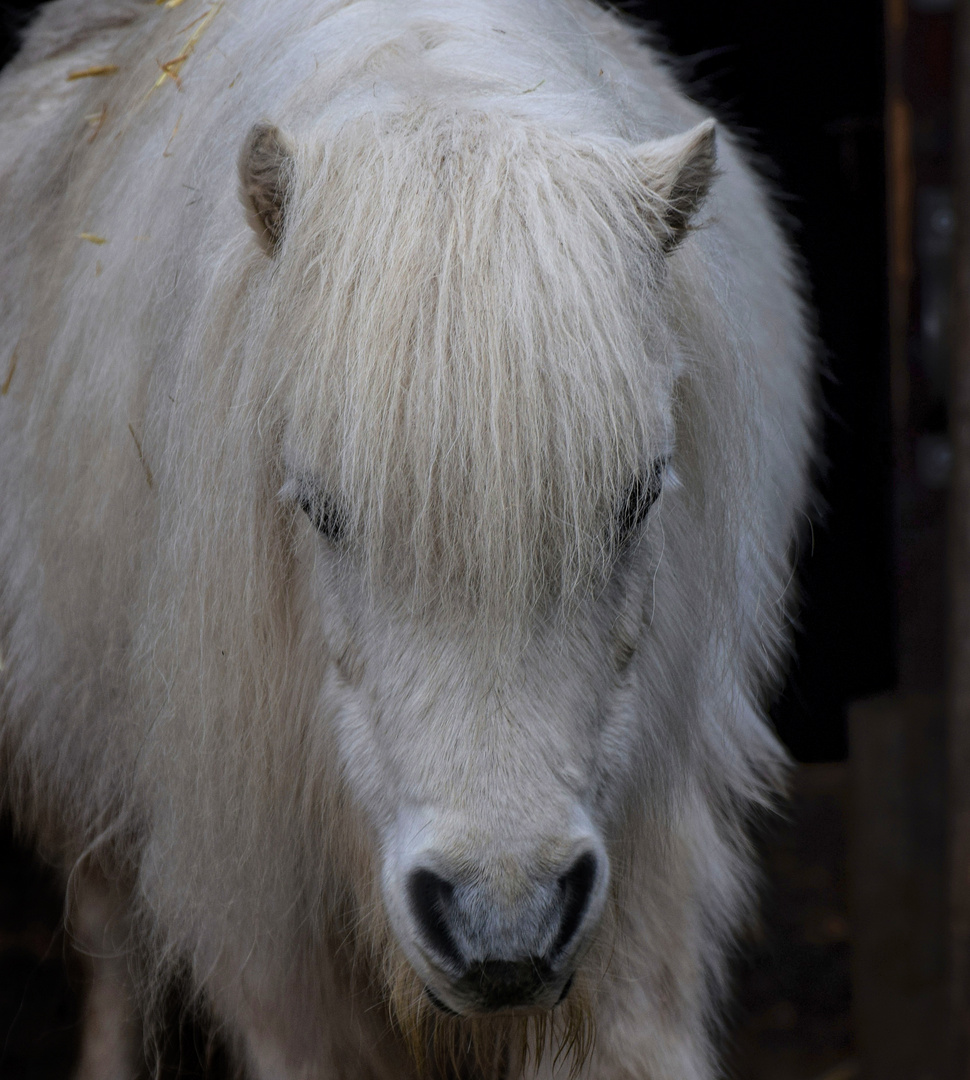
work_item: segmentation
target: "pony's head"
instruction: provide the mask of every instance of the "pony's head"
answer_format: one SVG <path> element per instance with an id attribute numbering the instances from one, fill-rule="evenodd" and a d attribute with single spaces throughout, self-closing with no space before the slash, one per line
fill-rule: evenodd
<path id="1" fill-rule="evenodd" d="M 675 388 L 682 364 L 663 293 L 669 254 L 683 239 L 714 172 L 714 124 L 637 148 L 573 141 L 511 118 L 417 110 L 354 120 L 321 138 L 287 136 L 266 123 L 253 128 L 239 163 L 245 202 L 265 253 L 267 367 L 285 366 L 272 389 L 283 482 L 279 497 L 296 552 L 293 582 L 309 615 L 304 633 L 319 641 L 319 721 L 333 730 L 347 789 L 366 818 L 379 855 L 377 910 L 360 915 L 373 939 L 391 943 L 388 978 L 398 1020 L 409 1025 L 436 1011 L 467 1018 L 542 1015 L 567 998 L 609 905 L 612 850 L 628 791 L 644 782 L 649 740 L 644 715 L 661 716 L 683 687 L 671 684 L 670 651 L 683 648 L 676 627 L 660 646 L 654 639 L 655 592 L 664 585 L 690 595 L 691 581 L 663 585 L 665 520 L 679 528 Z"/>

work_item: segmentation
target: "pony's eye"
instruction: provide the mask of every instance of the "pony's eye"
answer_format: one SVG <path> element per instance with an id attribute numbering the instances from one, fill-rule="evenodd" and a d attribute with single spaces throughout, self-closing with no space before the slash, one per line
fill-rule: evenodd
<path id="1" fill-rule="evenodd" d="M 635 476 L 631 483 L 623 506 L 619 509 L 616 520 L 617 536 L 621 542 L 637 530 L 645 519 L 650 509 L 661 493 L 664 473 L 667 463 L 666 456 L 655 459 L 647 472 Z"/>
<path id="2" fill-rule="evenodd" d="M 291 476 L 286 482 L 278 494 L 281 499 L 298 505 L 307 516 L 317 531 L 335 543 L 340 541 L 346 533 L 346 516 L 338 501 L 326 495 L 321 484 L 311 477 L 304 475 Z"/>
<path id="3" fill-rule="evenodd" d="M 332 500 L 326 497 L 314 496 L 304 493 L 299 497 L 299 505 L 316 529 L 334 543 L 339 542 L 343 537 L 345 530 L 344 516 Z"/>

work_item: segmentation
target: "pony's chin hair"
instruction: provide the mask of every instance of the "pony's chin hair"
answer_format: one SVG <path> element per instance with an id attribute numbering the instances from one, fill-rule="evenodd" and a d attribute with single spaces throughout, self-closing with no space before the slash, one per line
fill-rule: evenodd
<path id="1" fill-rule="evenodd" d="M 564 1070 L 567 1076 L 577 1077 L 592 1051 L 595 1035 L 594 1019 L 582 971 L 578 973 L 568 998 L 554 1009 L 529 1014 L 500 1016 L 462 1017 L 445 1015 L 428 1001 L 423 985 L 404 956 L 396 956 L 387 969 L 388 1002 L 393 1025 L 405 1043 L 420 1075 L 434 1076 L 437 1080 L 463 1080 L 469 1076 L 481 1080 L 501 1080 L 518 1075 L 531 1065 L 536 1069 L 547 1054 L 551 1056 L 557 1071 Z"/>

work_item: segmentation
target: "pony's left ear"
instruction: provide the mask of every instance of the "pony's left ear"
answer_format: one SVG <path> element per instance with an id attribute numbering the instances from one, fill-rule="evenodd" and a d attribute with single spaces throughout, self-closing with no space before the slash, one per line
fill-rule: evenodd
<path id="1" fill-rule="evenodd" d="M 634 151 L 636 165 L 648 194 L 648 206 L 656 217 L 660 241 L 665 253 L 673 251 L 685 237 L 690 228 L 691 219 L 708 193 L 716 173 L 716 126 L 713 119 L 707 119 L 685 133 L 661 140 L 644 143 Z"/>
<path id="2" fill-rule="evenodd" d="M 271 254 L 275 254 L 284 234 L 287 207 L 293 176 L 293 149 L 291 143 L 275 125 L 260 121 L 250 131 L 244 143 L 239 159 L 240 195 L 246 208 L 249 222 L 266 250 Z"/>

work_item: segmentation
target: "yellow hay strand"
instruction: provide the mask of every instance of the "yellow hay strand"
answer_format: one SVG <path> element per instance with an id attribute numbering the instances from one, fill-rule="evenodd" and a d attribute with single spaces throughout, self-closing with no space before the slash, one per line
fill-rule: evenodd
<path id="1" fill-rule="evenodd" d="M 68 73 L 65 80 L 72 81 L 92 77 L 100 77 L 112 75 L 119 71 L 118 65 L 114 64 L 103 64 L 101 65 L 96 65 L 83 69 L 75 70 Z"/>
<path id="2" fill-rule="evenodd" d="M 220 0 L 198 19 L 182 29 L 187 30 L 195 24 L 195 29 L 184 45 L 180 54 L 171 60 L 159 64 L 162 72 L 152 89 L 156 89 L 162 85 L 166 78 L 172 79 L 176 84 L 177 88 L 181 90 L 181 83 L 179 77 L 181 69 L 184 64 L 192 54 L 199 41 L 223 5 Z"/>
<path id="3" fill-rule="evenodd" d="M 99 235 L 87 232 L 82 232 L 77 235 L 81 239 L 92 243 L 99 246 L 103 245 L 107 242 L 106 238 Z"/>
<path id="4" fill-rule="evenodd" d="M 128 423 L 128 428 L 135 445 L 139 459 L 144 469 L 149 490 L 153 488 L 153 477 L 152 472 L 145 458 L 140 441 L 137 436 L 131 423 Z"/>
<path id="5" fill-rule="evenodd" d="M 170 77 L 176 84 L 177 90 L 181 91 L 182 86 L 180 77 L 178 73 L 182 65 L 188 56 L 184 53 L 178 57 L 164 63 L 158 62 L 159 67 L 163 73 L 156 82 L 153 89 L 159 86 L 166 76 Z"/>
<path id="6" fill-rule="evenodd" d="M 206 11 L 201 14 L 179 29 L 176 33 L 185 33 L 204 19 L 209 15 L 209 11 Z"/>
<path id="7" fill-rule="evenodd" d="M 0 389 L 0 396 L 7 396 L 17 365 L 18 358 L 16 348 L 12 354 L 9 368 L 5 379 Z"/>
<path id="8" fill-rule="evenodd" d="M 160 6 L 164 5 L 165 9 L 173 9 L 179 7 L 186 0 L 155 0 L 156 5 Z"/>

